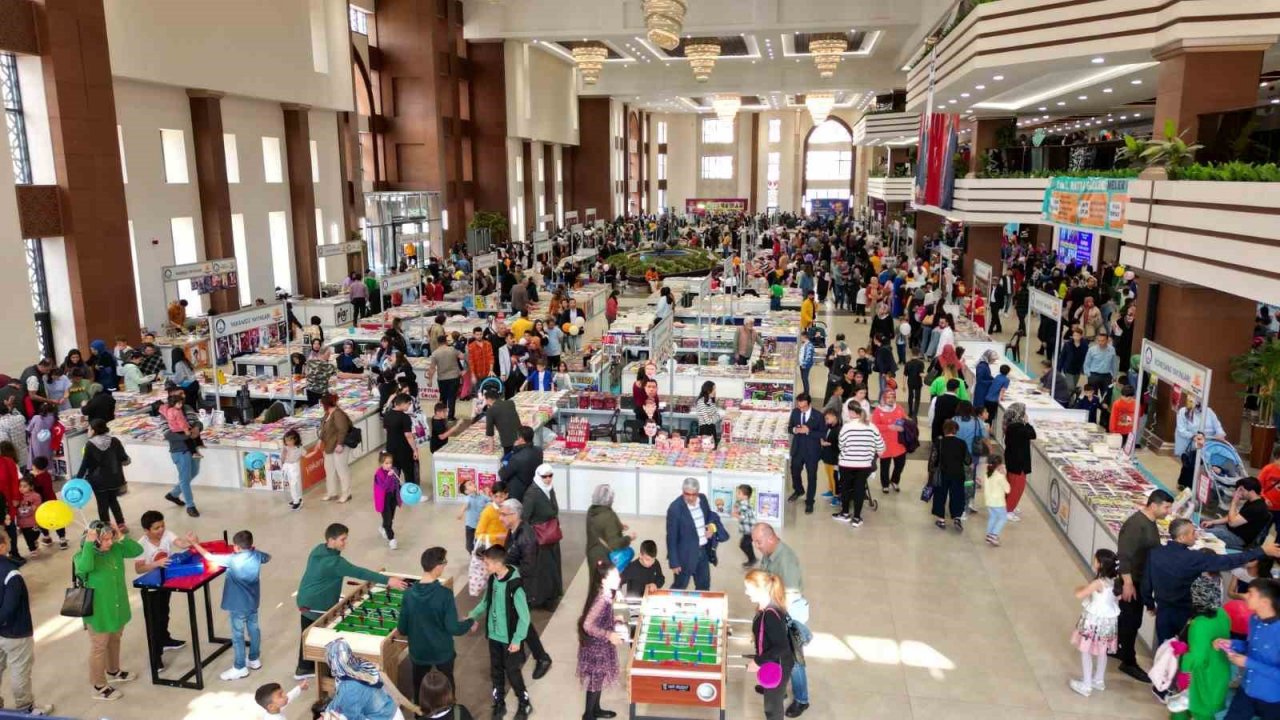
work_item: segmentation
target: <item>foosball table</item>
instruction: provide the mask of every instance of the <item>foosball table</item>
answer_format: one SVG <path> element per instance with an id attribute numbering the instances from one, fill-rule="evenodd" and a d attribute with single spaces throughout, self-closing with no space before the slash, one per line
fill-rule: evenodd
<path id="1" fill-rule="evenodd" d="M 724 593 L 700 591 L 658 590 L 647 593 L 641 602 L 633 645 L 628 657 L 628 684 L 631 718 L 654 717 L 637 715 L 636 705 L 643 704 L 685 706 L 718 709 L 721 720 L 725 717 L 727 626 L 728 603 Z"/>
<path id="2" fill-rule="evenodd" d="M 389 636 L 396 629 L 405 591 L 396 590 L 382 584 L 365 581 L 348 581 L 348 587 L 354 586 L 354 591 L 348 593 L 306 630 L 303 636 L 303 658 L 317 662 L 317 689 L 321 696 L 334 694 L 334 682 L 326 661 L 326 645 L 340 637 L 345 639 L 355 655 L 377 664 L 388 682 L 396 683 L 400 665 L 408 643 L 402 639 L 392 640 Z M 401 577 L 411 585 L 417 578 L 388 572 L 391 577 Z"/>

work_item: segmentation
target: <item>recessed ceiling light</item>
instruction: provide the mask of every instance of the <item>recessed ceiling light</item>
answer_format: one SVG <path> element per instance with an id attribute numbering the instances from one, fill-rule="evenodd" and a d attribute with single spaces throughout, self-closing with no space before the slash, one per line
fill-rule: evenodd
<path id="1" fill-rule="evenodd" d="M 1123 115 L 1119 117 L 1121 120 L 1125 120 L 1129 117 L 1127 115 Z"/>
<path id="2" fill-rule="evenodd" d="M 1144 82 L 1140 79 L 1136 79 L 1131 81 L 1132 86 L 1133 85 L 1140 85 Z"/>
<path id="3" fill-rule="evenodd" d="M 1046 110 L 1048 108 L 1044 107 L 1038 107 L 1037 109 L 1042 112 Z"/>
<path id="4" fill-rule="evenodd" d="M 1105 58 L 1103 57 L 1095 57 L 1090 61 L 1094 64 L 1101 64 L 1105 62 Z"/>
<path id="5" fill-rule="evenodd" d="M 960 94 L 960 97 L 965 98 L 969 97 L 971 95 L 970 94 L 966 92 Z"/>
<path id="6" fill-rule="evenodd" d="M 1140 113 L 1134 113 L 1132 117 L 1137 118 L 1141 117 Z"/>
<path id="7" fill-rule="evenodd" d="M 1001 81 L 1005 78 L 1004 77 L 1003 75 L 996 75 L 992 77 L 994 81 Z"/>
<path id="8" fill-rule="evenodd" d="M 1061 106 L 1065 106 L 1067 102 L 1063 101 L 1058 101 L 1056 104 L 1056 105 Z"/>
<path id="9" fill-rule="evenodd" d="M 1113 92 L 1113 88 L 1105 88 L 1101 91 L 1105 94 L 1109 94 Z"/>
<path id="10" fill-rule="evenodd" d="M 984 90 L 986 86 L 980 84 L 975 86 L 976 91 L 977 90 Z"/>
<path id="11" fill-rule="evenodd" d="M 1088 96 L 1084 95 L 1080 95 L 1082 96 L 1078 96 L 1078 100 L 1079 100 L 1083 101 L 1088 99 Z"/>
<path id="12" fill-rule="evenodd" d="M 1269 104 L 1280 104 L 1280 99 L 1271 99 Z"/>
<path id="13" fill-rule="evenodd" d="M 949 105 L 950 104 L 954 104 L 957 103 L 957 100 L 955 99 L 952 99 L 948 100 Z"/>

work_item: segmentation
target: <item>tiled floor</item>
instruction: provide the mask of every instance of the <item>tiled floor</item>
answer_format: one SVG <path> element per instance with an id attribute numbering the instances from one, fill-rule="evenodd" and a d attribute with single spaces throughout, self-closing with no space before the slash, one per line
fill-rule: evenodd
<path id="1" fill-rule="evenodd" d="M 833 522 L 825 513 L 788 515 L 784 538 L 802 558 L 816 639 L 808 649 L 813 718 L 1038 720 L 1044 718 L 1156 718 L 1164 715 L 1144 687 L 1110 670 L 1107 691 L 1086 699 L 1071 693 L 1066 683 L 1079 669 L 1078 655 L 1067 642 L 1080 608 L 1070 593 L 1084 578 L 1083 569 L 1029 495 L 1023 522 L 1009 526 L 1000 549 L 984 545 L 980 517 L 962 534 L 935 529 L 917 496 L 923 480 L 924 460 L 909 461 L 902 494 L 886 497 L 859 531 Z M 77 718 L 222 720 L 254 717 L 252 692 L 260 682 L 290 683 L 298 637 L 293 596 L 305 557 L 328 523 L 341 520 L 353 528 L 347 557 L 362 565 L 414 572 L 420 549 L 442 543 L 453 550 L 451 572 L 464 573 L 463 532 L 455 507 L 421 506 L 404 510 L 397 522 L 401 550 L 389 551 L 379 538 L 368 486 L 374 464 L 368 459 L 356 467 L 357 497 L 351 505 L 326 504 L 313 491 L 301 512 L 290 512 L 280 498 L 230 491 L 201 490 L 202 518 L 191 523 L 161 499 L 162 486 L 135 482 L 123 505 L 132 522 L 149 507 L 165 510 L 175 531 L 193 530 L 207 537 L 248 526 L 257 536 L 259 546 L 274 555 L 263 582 L 264 669 L 237 683 L 222 683 L 215 675 L 230 664 L 230 655 L 209 667 L 211 679 L 204 693 L 157 687 L 143 680 L 123 686 L 125 698 L 112 704 L 90 700 L 86 664 L 88 640 L 75 621 L 57 616 L 68 574 L 69 550 L 30 562 L 23 572 L 32 588 L 38 644 L 35 684 L 39 701 L 56 703 L 61 714 Z M 564 514 L 566 595 L 557 614 L 538 613 L 544 641 L 556 662 L 546 678 L 530 683 L 536 718 L 580 718 L 582 696 L 575 678 L 576 638 L 574 627 L 586 589 L 582 559 L 584 516 Z M 479 637 L 459 640 L 458 678 L 462 699 L 479 719 L 488 717 L 487 651 Z M 713 587 L 730 592 L 733 616 L 746 619 L 751 611 L 741 591 L 738 551 L 730 544 L 713 574 Z M 735 719 L 763 718 L 759 700 L 741 670 L 731 671 L 727 715 Z M 145 672 L 145 644 L 139 604 L 135 595 L 135 619 L 124 632 L 126 668 Z M 664 541 L 660 518 L 624 518 L 644 537 Z M 848 332 L 850 341 L 865 342 L 866 328 L 842 316 L 829 318 L 833 331 Z M 185 608 L 175 598 L 172 626 L 175 636 L 187 638 Z M 615 688 L 605 694 L 604 706 L 625 711 L 624 691 Z M 190 654 L 169 653 L 169 662 L 179 671 L 190 667 Z M 292 719 L 311 717 L 301 703 L 286 714 Z M 654 708 L 664 715 L 698 717 L 672 708 Z M 820 364 L 815 370 L 815 388 L 824 382 Z M 731 650 L 746 652 L 747 642 L 739 640 Z M 472 606 L 463 591 L 459 606 Z"/>

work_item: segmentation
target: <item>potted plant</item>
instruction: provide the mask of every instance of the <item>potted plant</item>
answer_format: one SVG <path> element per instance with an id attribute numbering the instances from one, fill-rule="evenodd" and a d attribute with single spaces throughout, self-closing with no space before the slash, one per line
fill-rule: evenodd
<path id="1" fill-rule="evenodd" d="M 1251 425 L 1251 445 L 1249 459 L 1252 466 L 1260 469 L 1270 461 L 1276 439 L 1277 431 L 1274 422 L 1277 400 L 1280 400 L 1280 341 L 1271 339 L 1252 350 L 1231 359 L 1231 377 L 1233 381 L 1245 387 L 1244 395 L 1256 395 L 1258 402 L 1257 418 Z"/>
<path id="2" fill-rule="evenodd" d="M 1137 139 L 1127 135 L 1123 136 L 1125 146 L 1117 152 L 1117 161 L 1126 162 L 1141 169 L 1140 180 L 1166 180 L 1169 176 L 1169 170 L 1176 171 L 1192 164 L 1194 153 L 1204 146 L 1197 144 L 1187 144 L 1178 132 L 1174 121 L 1170 120 L 1165 122 L 1163 138 Z"/>
<path id="3" fill-rule="evenodd" d="M 496 244 L 507 239 L 509 231 L 508 221 L 505 215 L 499 212 L 491 211 L 477 211 L 468 225 L 468 229 L 487 229 L 490 233 L 491 241 Z"/>

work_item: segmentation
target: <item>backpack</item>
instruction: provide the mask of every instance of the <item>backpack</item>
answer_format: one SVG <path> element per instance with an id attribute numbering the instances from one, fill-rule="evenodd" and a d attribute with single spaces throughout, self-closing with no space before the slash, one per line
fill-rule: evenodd
<path id="1" fill-rule="evenodd" d="M 971 442 L 970 450 L 972 457 L 986 457 L 989 453 L 989 446 L 987 442 L 986 437 L 976 433 Z M 978 423 L 983 422 L 975 416 L 971 420 Z"/>
<path id="2" fill-rule="evenodd" d="M 903 426 L 900 432 L 900 441 L 904 446 L 908 454 L 913 452 L 920 447 L 919 428 L 917 422 L 912 418 L 908 418 L 903 421 Z"/>

